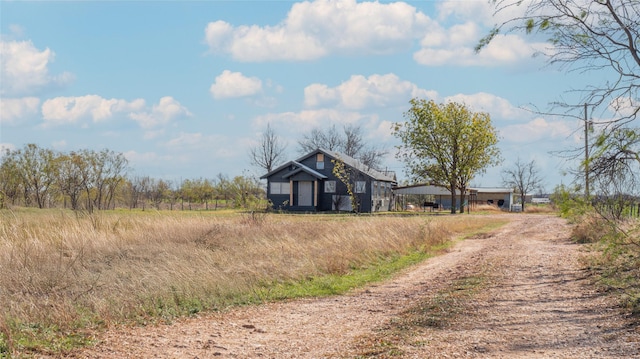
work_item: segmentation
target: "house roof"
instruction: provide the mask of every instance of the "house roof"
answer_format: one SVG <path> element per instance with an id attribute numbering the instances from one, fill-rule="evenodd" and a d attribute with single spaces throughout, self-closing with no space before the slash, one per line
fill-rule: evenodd
<path id="1" fill-rule="evenodd" d="M 450 191 L 444 187 L 427 184 L 418 184 L 400 187 L 396 187 L 392 190 L 397 194 L 410 195 L 450 195 Z M 460 190 L 456 190 L 456 195 L 460 194 Z"/>
<path id="2" fill-rule="evenodd" d="M 326 179 L 328 177 L 296 161 L 290 161 L 289 164 L 293 164 L 295 167 L 295 169 L 289 172 L 282 176 L 282 178 L 288 178 L 298 173 L 303 172 L 307 173 L 316 178 L 322 179 Z"/>
<path id="3" fill-rule="evenodd" d="M 469 189 L 479 192 L 477 193 L 512 193 L 515 191 L 511 188 L 507 188 L 501 187 L 503 188 L 497 187 L 474 187 Z"/>
<path id="4" fill-rule="evenodd" d="M 259 178 L 261 179 L 265 179 L 271 176 L 275 173 L 279 172 L 288 167 L 292 166 L 295 168 L 282 176 L 282 178 L 288 178 L 300 172 L 304 172 L 309 174 L 317 178 L 324 179 L 328 177 L 302 164 L 297 161 L 292 160 L 287 162 L 275 169 L 264 175 Z"/>
<path id="5" fill-rule="evenodd" d="M 338 159 L 342 161 L 348 166 L 354 168 L 358 170 L 364 174 L 376 180 L 386 181 L 391 182 L 396 182 L 395 176 L 385 173 L 376 170 L 364 164 L 360 161 L 354 158 L 339 152 L 332 151 L 320 148 L 307 154 L 299 159 L 297 161 L 301 161 L 320 152 L 321 152 L 335 159 Z"/>
<path id="6" fill-rule="evenodd" d="M 291 171 L 286 173 L 282 178 L 288 178 L 300 172 L 304 172 L 320 179 L 325 179 L 328 177 L 321 173 L 301 163 L 304 160 L 319 153 L 322 153 L 332 158 L 341 160 L 348 166 L 356 169 L 368 176 L 376 180 L 392 182 L 396 182 L 395 176 L 388 173 L 384 173 L 371 168 L 363 164 L 362 162 L 344 154 L 338 152 L 322 149 L 317 149 L 293 161 L 290 161 L 284 164 L 264 175 L 259 178 L 265 179 L 280 171 L 292 165 L 296 168 Z"/>

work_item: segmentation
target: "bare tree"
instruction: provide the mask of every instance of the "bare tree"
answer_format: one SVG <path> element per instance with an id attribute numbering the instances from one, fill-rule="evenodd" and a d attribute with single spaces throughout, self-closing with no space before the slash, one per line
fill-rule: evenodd
<path id="1" fill-rule="evenodd" d="M 270 172 L 279 164 L 283 162 L 286 146 L 268 123 L 266 129 L 262 135 L 260 143 L 254 147 L 250 149 L 250 158 L 251 164 L 264 169 L 268 172 Z"/>
<path id="2" fill-rule="evenodd" d="M 345 125 L 341 134 L 334 125 L 324 131 L 318 128 L 312 130 L 309 134 L 304 136 L 303 139 L 298 142 L 301 153 L 305 154 L 320 148 L 326 150 L 339 152 L 353 158 L 357 159 L 368 168 L 380 169 L 381 161 L 382 157 L 387 154 L 386 150 L 377 147 L 366 143 L 361 126 Z"/>
<path id="3" fill-rule="evenodd" d="M 307 153 L 315 150 L 321 148 L 332 151 L 342 151 L 344 147 L 344 140 L 334 124 L 333 126 L 324 130 L 315 127 L 309 134 L 304 135 L 302 139 L 297 143 L 299 144 L 301 153 Z"/>
<path id="4" fill-rule="evenodd" d="M 612 1 L 608 0 L 587 1 L 577 0 L 545 0 L 526 2 L 518 0 L 494 0 L 498 12 L 506 11 L 522 5 L 524 11 L 522 16 L 516 17 L 496 26 L 475 48 L 479 51 L 501 32 L 514 32 L 537 33 L 547 36 L 551 45 L 544 54 L 549 63 L 557 65 L 569 71 L 576 71 L 585 75 L 596 73 L 610 75 L 601 83 L 594 83 L 584 89 L 575 90 L 584 95 L 576 104 L 560 103 L 556 104 L 576 113 L 585 103 L 594 108 L 602 106 L 604 110 L 611 107 L 616 113 L 615 123 L 624 123 L 635 119 L 640 111 L 639 93 L 640 81 L 640 2 L 633 0 Z M 601 79 L 601 76 L 593 76 L 592 79 Z"/>
<path id="5" fill-rule="evenodd" d="M 503 184 L 508 187 L 514 189 L 520 198 L 520 203 L 522 207 L 522 211 L 524 212 L 526 196 L 536 190 L 542 187 L 543 180 L 535 163 L 535 159 L 525 164 L 519 157 L 513 166 L 513 167 L 503 170 Z"/>
<path id="6" fill-rule="evenodd" d="M 365 145 L 362 132 L 361 127 L 351 126 L 353 125 L 346 125 L 344 129 L 343 153 L 349 156 L 354 158 L 364 151 Z"/>

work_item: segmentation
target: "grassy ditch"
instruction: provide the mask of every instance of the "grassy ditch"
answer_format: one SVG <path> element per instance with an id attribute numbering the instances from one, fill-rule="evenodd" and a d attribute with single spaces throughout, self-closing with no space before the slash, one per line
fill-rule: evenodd
<path id="1" fill-rule="evenodd" d="M 592 275 L 595 282 L 601 290 L 612 293 L 618 297 L 622 306 L 628 310 L 636 319 L 640 321 L 640 220 L 633 218 L 627 218 L 621 221 L 608 221 L 597 215 L 589 213 L 584 215 L 581 219 L 577 220 L 573 230 L 572 237 L 577 243 L 588 243 L 589 250 L 583 259 L 585 266 Z"/>
<path id="2" fill-rule="evenodd" d="M 338 294 L 370 282 L 386 279 L 399 270 L 422 260 L 456 236 L 477 231 L 504 221 L 489 217 L 464 215 L 428 217 L 290 215 L 272 214 L 264 216 L 230 212 L 103 212 L 91 214 L 57 210 L 0 211 L 0 312 L 0 357 L 12 355 L 64 354 L 76 347 L 91 344 L 92 335 L 108 326 L 135 323 L 142 325 L 206 311 L 223 310 L 227 307 L 295 297 Z"/>

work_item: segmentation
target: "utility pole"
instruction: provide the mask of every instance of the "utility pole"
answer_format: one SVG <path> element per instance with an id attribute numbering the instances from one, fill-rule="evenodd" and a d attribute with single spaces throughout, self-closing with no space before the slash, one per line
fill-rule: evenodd
<path id="1" fill-rule="evenodd" d="M 585 157 L 584 161 L 585 175 L 585 198 L 588 202 L 590 196 L 589 185 L 589 153 L 588 146 L 589 146 L 588 142 L 589 126 L 590 124 L 587 117 L 587 102 L 584 105 L 584 113 L 585 129 L 584 127 L 585 134 L 584 138 L 585 144 Z"/>

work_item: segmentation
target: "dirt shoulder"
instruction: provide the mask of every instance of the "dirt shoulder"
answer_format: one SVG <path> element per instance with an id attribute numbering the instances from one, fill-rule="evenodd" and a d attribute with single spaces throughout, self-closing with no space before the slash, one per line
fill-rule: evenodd
<path id="1" fill-rule="evenodd" d="M 343 296 L 300 300 L 240 308 L 226 312 L 179 320 L 172 324 L 151 327 L 119 328 L 101 335 L 98 345 L 73 354 L 75 358 L 346 358 L 367 356 L 369 346 L 377 345 L 396 332 L 391 328 L 407 311 L 446 290 L 458 279 L 481 275 L 486 280 L 481 289 L 466 301 L 455 305 L 460 312 L 443 326 L 417 326 L 406 332 L 401 340 L 392 341 L 395 357 L 412 358 L 438 357 L 499 358 L 535 357 L 575 358 L 640 357 L 640 333 L 617 308 L 615 300 L 597 292 L 580 269 L 579 259 L 581 247 L 568 241 L 569 227 L 563 220 L 553 216 L 533 215 L 513 215 L 511 223 L 487 235 L 462 241 L 445 254 L 431 259 L 385 283 L 368 287 Z M 376 357 L 384 357 L 386 352 L 380 351 Z"/>

